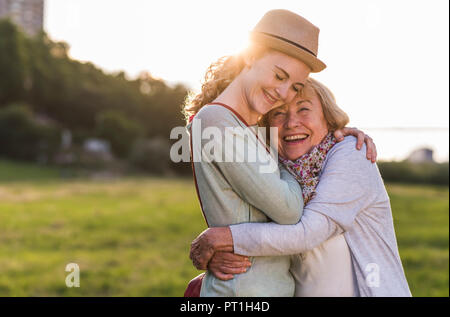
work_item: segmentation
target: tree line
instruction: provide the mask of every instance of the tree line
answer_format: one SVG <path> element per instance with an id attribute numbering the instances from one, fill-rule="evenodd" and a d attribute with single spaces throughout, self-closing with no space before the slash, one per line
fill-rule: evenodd
<path id="1" fill-rule="evenodd" d="M 0 155 L 7 158 L 34 161 L 42 156 L 51 157 L 59 148 L 62 129 L 71 130 L 74 145 L 80 144 L 89 137 L 97 137 L 108 141 L 115 156 L 122 159 L 128 159 L 137 151 L 136 146 L 146 146 L 144 140 L 152 140 L 159 139 L 168 142 L 171 128 L 185 124 L 181 110 L 181 106 L 188 92 L 188 88 L 180 84 L 171 87 L 162 80 L 154 78 L 147 72 L 142 72 L 136 79 L 127 79 L 125 72 L 120 72 L 108 74 L 90 62 L 80 62 L 69 57 L 69 47 L 67 43 L 52 41 L 44 31 L 33 37 L 28 37 L 14 24 L 8 20 L 0 20 Z M 155 149 L 167 150 L 167 144 L 153 142 Z M 138 164 L 151 169 L 145 157 Z M 169 152 L 157 158 L 169 161 Z"/>
<path id="2" fill-rule="evenodd" d="M 171 163 L 169 156 L 171 141 L 169 137 L 171 129 L 176 126 L 184 126 L 184 118 L 180 110 L 189 90 L 182 85 L 169 86 L 162 80 L 153 78 L 148 72 L 143 72 L 137 79 L 128 80 L 124 72 L 108 74 L 90 62 L 83 63 L 69 57 L 69 47 L 67 43 L 52 41 L 44 31 L 33 37 L 28 37 L 14 24 L 7 20 L 0 20 L 0 157 L 16 160 L 36 161 L 43 160 L 52 164 L 51 158 L 61 149 L 61 132 L 66 129 L 71 131 L 75 150 L 88 138 L 96 137 L 106 140 L 110 143 L 113 154 L 118 158 L 141 170 L 157 173 L 169 171 L 186 174 L 190 173 L 189 163 Z M 379 162 L 380 171 L 386 181 L 413 183 L 429 183 L 448 185 L 448 163 L 438 164 L 413 164 L 406 162 Z"/>

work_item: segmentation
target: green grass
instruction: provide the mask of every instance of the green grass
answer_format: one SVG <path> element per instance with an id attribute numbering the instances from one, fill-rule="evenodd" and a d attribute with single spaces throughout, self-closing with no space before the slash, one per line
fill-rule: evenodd
<path id="1" fill-rule="evenodd" d="M 15 182 L 20 181 L 35 181 L 40 180 L 40 181 L 52 179 L 56 179 L 61 175 L 61 170 L 53 168 L 25 163 L 12 162 L 6 160 L 0 159 L 0 182 L 3 183 L 13 181 Z"/>
<path id="2" fill-rule="evenodd" d="M 403 185 L 391 184 L 386 186 L 390 197 L 400 254 L 413 296 L 449 296 L 449 191 L 448 187 L 417 185 Z"/>
<path id="3" fill-rule="evenodd" d="M 182 296 L 187 282 L 199 273 L 192 266 L 188 256 L 190 242 L 205 228 L 192 180 L 151 178 L 129 178 L 107 182 L 84 179 L 62 180 L 59 171 L 0 161 L 0 296 Z M 387 185 L 391 200 L 400 252 L 411 289 L 414 296 L 449 296 L 448 232 L 449 196 L 448 187 Z M 73 261 L 80 266 L 80 288 L 66 288 L 65 283 L 65 266 Z"/>

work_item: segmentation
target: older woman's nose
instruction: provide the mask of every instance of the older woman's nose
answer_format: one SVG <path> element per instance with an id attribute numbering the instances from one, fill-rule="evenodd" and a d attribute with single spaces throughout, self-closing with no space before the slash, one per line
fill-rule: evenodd
<path id="1" fill-rule="evenodd" d="M 298 119 L 295 115 L 291 115 L 289 113 L 286 117 L 285 126 L 286 128 L 290 129 L 298 127 L 300 124 L 299 120 Z"/>

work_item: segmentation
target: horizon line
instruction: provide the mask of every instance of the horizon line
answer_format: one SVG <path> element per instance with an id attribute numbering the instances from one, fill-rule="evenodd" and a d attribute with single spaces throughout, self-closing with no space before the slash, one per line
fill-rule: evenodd
<path id="1" fill-rule="evenodd" d="M 377 130 L 425 130 L 448 131 L 450 127 L 442 127 L 424 126 L 416 126 L 418 127 L 410 126 L 403 127 L 401 126 L 381 127 L 370 127 L 367 126 L 363 127 L 358 127 L 358 129 Z"/>

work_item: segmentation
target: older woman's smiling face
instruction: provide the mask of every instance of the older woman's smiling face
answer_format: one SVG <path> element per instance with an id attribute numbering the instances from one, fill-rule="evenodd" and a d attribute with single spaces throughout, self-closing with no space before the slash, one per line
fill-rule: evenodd
<path id="1" fill-rule="evenodd" d="M 290 160 L 295 160 L 312 149 L 312 147 L 320 143 L 327 134 L 328 130 L 327 123 L 324 117 L 321 103 L 319 98 L 313 89 L 307 89 L 301 96 L 296 98 L 289 104 L 272 110 L 268 115 L 268 121 L 270 126 L 278 128 L 278 141 L 279 155 Z"/>

